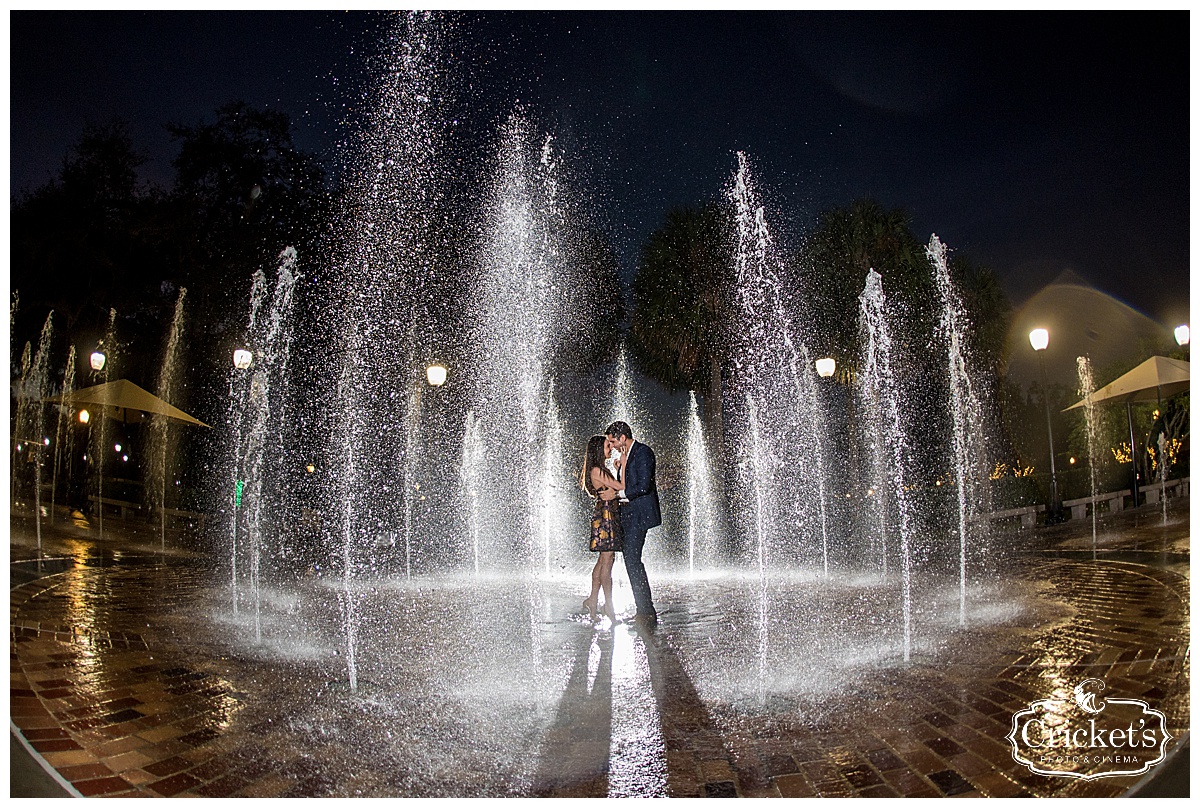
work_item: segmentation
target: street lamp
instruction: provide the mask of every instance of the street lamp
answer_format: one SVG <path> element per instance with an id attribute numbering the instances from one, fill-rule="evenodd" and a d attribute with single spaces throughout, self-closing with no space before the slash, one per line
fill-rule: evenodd
<path id="1" fill-rule="evenodd" d="M 1052 425 L 1048 397 L 1048 385 L 1043 352 L 1048 347 L 1048 331 L 1042 327 L 1030 331 L 1029 337 L 1031 345 L 1036 353 L 1038 353 L 1043 383 L 1043 396 L 1046 414 L 1049 442 L 1051 481 L 1050 503 L 1047 522 L 1054 523 L 1060 521 L 1061 507 L 1059 500 L 1056 476 Z"/>
<path id="2" fill-rule="evenodd" d="M 428 383 L 432 386 L 439 387 L 445 383 L 447 376 L 447 368 L 438 364 L 434 364 L 427 367 L 426 375 Z"/>
<path id="3" fill-rule="evenodd" d="M 88 410 L 84 409 L 79 411 L 78 416 L 79 422 L 83 424 L 88 424 L 90 420 L 90 414 Z"/>
<path id="4" fill-rule="evenodd" d="M 247 369 L 252 364 L 253 356 L 249 350 L 243 349 L 236 349 L 233 353 L 233 363 L 236 369 Z"/>
<path id="5" fill-rule="evenodd" d="M 832 376 L 836 369 L 836 363 L 834 359 L 826 357 L 827 358 L 818 359 L 815 364 L 818 375 L 823 378 L 828 378 Z"/>
<path id="6" fill-rule="evenodd" d="M 98 350 L 90 354 L 90 365 L 93 371 L 99 372 L 103 370 L 106 362 L 106 355 Z"/>
<path id="7" fill-rule="evenodd" d="M 1181 346 L 1189 345 L 1190 341 L 1190 330 L 1188 324 L 1181 324 L 1174 329 L 1174 334 L 1177 344 Z"/>

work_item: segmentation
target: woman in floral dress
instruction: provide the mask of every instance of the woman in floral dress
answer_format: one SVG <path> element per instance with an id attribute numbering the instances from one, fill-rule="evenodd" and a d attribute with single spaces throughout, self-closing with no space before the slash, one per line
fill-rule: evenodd
<path id="1" fill-rule="evenodd" d="M 599 494 L 602 489 L 617 491 L 622 487 L 618 480 L 624 460 L 619 458 L 606 459 L 604 453 L 605 436 L 599 435 L 589 438 L 581 473 L 581 484 L 585 491 L 595 499 L 590 536 L 589 549 L 599 554 L 591 575 L 591 594 L 583 603 L 593 621 L 597 619 L 598 595 L 602 589 L 605 599 L 603 611 L 614 624 L 618 622 L 612 601 L 612 580 L 611 573 L 617 551 L 621 551 L 623 546 L 617 499 L 606 501 L 600 498 Z"/>

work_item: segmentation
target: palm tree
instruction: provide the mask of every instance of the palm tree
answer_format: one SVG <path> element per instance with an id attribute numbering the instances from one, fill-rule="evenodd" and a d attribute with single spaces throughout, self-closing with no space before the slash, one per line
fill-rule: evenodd
<path id="1" fill-rule="evenodd" d="M 872 199 L 860 199 L 845 207 L 836 207 L 820 215 L 816 230 L 807 237 L 797 259 L 801 274 L 803 318 L 816 327 L 809 330 L 815 343 L 809 347 L 818 354 L 832 356 L 850 373 L 858 363 L 858 298 L 863 289 L 868 271 L 874 269 L 881 275 L 890 300 L 904 299 L 910 305 L 932 300 L 934 292 L 933 281 L 922 243 L 911 233 L 909 216 L 900 209 L 886 210 Z M 928 326 L 929 312 L 914 310 L 909 313 L 924 326 Z"/>

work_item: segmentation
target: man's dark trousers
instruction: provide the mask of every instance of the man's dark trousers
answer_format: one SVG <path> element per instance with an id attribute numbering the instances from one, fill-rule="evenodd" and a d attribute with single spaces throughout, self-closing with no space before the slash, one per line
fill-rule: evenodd
<path id="1" fill-rule="evenodd" d="M 621 507 L 621 521 L 624 538 L 623 556 L 638 615 L 656 616 L 647 574 L 641 557 L 648 531 L 662 524 L 655 477 L 655 459 L 653 451 L 644 444 L 633 442 L 624 473 L 625 492 L 628 502 Z"/>

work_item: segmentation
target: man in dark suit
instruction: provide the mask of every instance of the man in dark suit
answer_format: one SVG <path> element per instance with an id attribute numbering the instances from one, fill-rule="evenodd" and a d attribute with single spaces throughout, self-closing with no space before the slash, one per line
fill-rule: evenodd
<path id="1" fill-rule="evenodd" d="M 662 523 L 655 476 L 655 457 L 651 447 L 634 441 L 628 424 L 619 420 L 606 428 L 605 452 L 617 447 L 626 460 L 621 480 L 625 488 L 612 495 L 621 499 L 620 517 L 624 538 L 623 556 L 637 610 L 635 621 L 643 627 L 652 628 L 657 624 L 657 614 L 653 604 L 649 582 L 642 558 L 642 554 L 647 532 Z"/>

